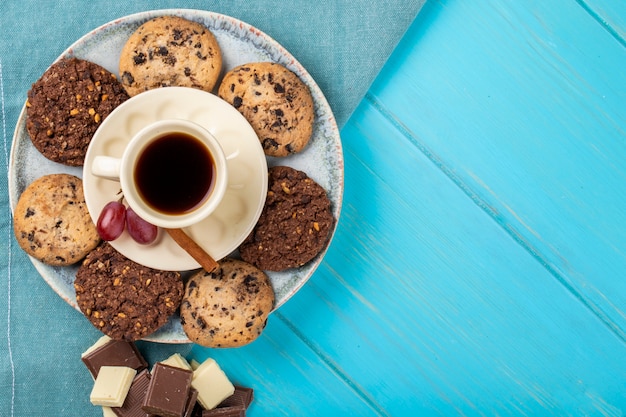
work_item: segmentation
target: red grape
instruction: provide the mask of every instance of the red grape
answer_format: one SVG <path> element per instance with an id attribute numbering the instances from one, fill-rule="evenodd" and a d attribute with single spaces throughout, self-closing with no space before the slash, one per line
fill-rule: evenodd
<path id="1" fill-rule="evenodd" d="M 150 244 L 157 238 L 158 230 L 156 226 L 146 221 L 140 217 L 128 206 L 126 217 L 126 227 L 129 234 L 137 243 L 144 244 Z"/>
<path id="2" fill-rule="evenodd" d="M 101 238 L 106 241 L 111 241 L 117 239 L 122 233 L 124 229 L 126 217 L 126 208 L 121 202 L 115 201 L 111 201 L 105 205 L 100 214 L 97 223 L 97 231 Z"/>

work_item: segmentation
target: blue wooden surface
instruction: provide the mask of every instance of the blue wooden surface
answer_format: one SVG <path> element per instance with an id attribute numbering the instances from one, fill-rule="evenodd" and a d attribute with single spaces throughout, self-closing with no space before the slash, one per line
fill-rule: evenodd
<path id="1" fill-rule="evenodd" d="M 626 413 L 626 44 L 626 3 L 619 1 L 428 1 L 342 133 L 345 156 L 346 193 L 339 228 L 323 264 L 302 290 L 273 316 L 259 341 L 236 350 L 192 349 L 192 356 L 216 358 L 236 382 L 253 386 L 257 395 L 249 416 L 274 415 L 585 415 L 620 416 Z"/>

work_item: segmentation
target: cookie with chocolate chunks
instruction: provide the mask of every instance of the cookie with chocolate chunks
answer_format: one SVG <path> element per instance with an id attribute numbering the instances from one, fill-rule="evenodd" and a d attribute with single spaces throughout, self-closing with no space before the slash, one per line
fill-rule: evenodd
<path id="1" fill-rule="evenodd" d="M 309 89 L 296 74 L 280 64 L 268 62 L 257 62 L 238 66 L 227 73 L 220 84 L 218 95 L 237 109 L 249 122 L 259 138 L 265 153 L 270 156 L 282 157 L 302 151 L 308 143 L 312 135 L 315 112 L 313 99 Z"/>
<path id="2" fill-rule="evenodd" d="M 26 106 L 26 128 L 33 144 L 45 157 L 55 162 L 71 166 L 82 166 L 88 146 L 96 130 L 112 111 L 129 97 L 115 75 L 93 62 L 75 58 L 67 58 L 55 63 L 34 83 L 29 91 Z"/>
<path id="3" fill-rule="evenodd" d="M 136 263 L 115 250 L 110 244 L 103 242 L 87 256 L 77 271 L 74 285 L 78 306 L 94 326 L 113 339 L 131 341 L 143 338 L 151 334 L 167 322 L 170 316 L 174 314 L 180 304 L 183 293 L 183 283 L 179 272 L 157 270 Z"/>
<path id="4" fill-rule="evenodd" d="M 131 96 L 152 89 L 170 86 L 192 87 L 210 92 L 216 84 L 222 68 L 222 54 L 217 40 L 207 27 L 199 23 L 176 16 L 160 16 L 148 21 L 140 26 L 130 37 L 122 48 L 119 65 L 119 71 L 123 85 Z"/>
<path id="5" fill-rule="evenodd" d="M 253 264 L 262 270 L 279 271 L 304 265 L 315 257 L 327 245 L 334 223 L 330 201 L 324 189 L 303 172 L 287 166 L 270 167 L 267 197 L 261 216 L 251 233 L 238 248 L 242 259 Z"/>
<path id="6" fill-rule="evenodd" d="M 86 206 L 83 190 L 82 180 L 75 176 L 67 174 L 50 174 L 41 177 L 31 183 L 20 196 L 14 211 L 14 233 L 17 241 L 21 248 L 31 256 L 47 264 L 55 266 L 64 266 L 71 265 L 81 260 L 93 249 L 99 244 L 100 238 Z"/>
<path id="7" fill-rule="evenodd" d="M 191 276 L 187 282 L 180 312 L 183 329 L 191 341 L 206 347 L 238 347 L 249 343 L 256 339 L 264 329 L 269 314 L 273 308 L 275 300 L 274 292 L 268 277 L 264 272 L 250 264 L 239 260 L 227 258 L 219 262 L 219 267 L 210 273 L 203 270 Z"/>

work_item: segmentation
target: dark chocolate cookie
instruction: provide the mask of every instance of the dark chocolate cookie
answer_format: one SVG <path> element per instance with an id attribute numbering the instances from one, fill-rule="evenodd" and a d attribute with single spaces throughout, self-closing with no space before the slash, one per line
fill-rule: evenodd
<path id="1" fill-rule="evenodd" d="M 303 172 L 287 166 L 270 167 L 267 198 L 262 213 L 256 226 L 239 248 L 242 259 L 264 270 L 277 271 L 301 266 L 313 259 L 326 246 L 334 224 L 330 201 L 324 189 Z"/>
<path id="2" fill-rule="evenodd" d="M 113 339 L 132 341 L 148 336 L 166 323 L 168 319 L 179 307 L 183 293 L 183 283 L 179 272 L 156 270 L 133 262 L 114 249 L 110 244 L 103 242 L 87 256 L 78 270 L 74 284 L 78 306 L 94 326 Z"/>
<path id="3" fill-rule="evenodd" d="M 281 157 L 302 151 L 308 143 L 312 135 L 315 112 L 313 99 L 309 89 L 299 78 L 296 74 L 280 64 L 268 62 L 258 62 L 241 65 L 231 70 L 224 76 L 218 91 L 219 96 L 232 105 L 246 118 L 255 131 L 266 154 L 272 156 Z"/>
<path id="4" fill-rule="evenodd" d="M 130 98 L 114 74 L 94 63 L 76 58 L 69 58 L 54 63 L 32 86 L 28 93 L 26 128 L 35 147 L 48 159 L 70 166 L 82 166 L 86 152 L 93 135 L 104 119 L 120 104 Z"/>

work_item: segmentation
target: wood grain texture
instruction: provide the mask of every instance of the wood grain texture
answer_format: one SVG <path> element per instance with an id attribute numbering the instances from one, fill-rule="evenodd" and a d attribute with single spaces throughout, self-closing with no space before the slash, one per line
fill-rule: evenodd
<path id="1" fill-rule="evenodd" d="M 407 135 L 415 138 L 418 147 L 479 205 L 546 268 L 554 277 L 620 337 L 626 341 L 626 282 L 621 278 L 626 267 L 626 210 L 625 166 L 626 150 L 626 86 L 623 81 L 626 67 L 626 49 L 576 3 L 562 1 L 557 8 L 540 2 L 507 5 L 507 9 L 491 4 L 478 10 L 436 2 L 429 4 L 437 18 L 422 26 L 404 52 L 401 66 L 390 64 L 370 91 L 370 98 L 381 110 L 402 123 Z M 450 56 L 463 65 L 463 71 L 449 64 Z M 505 38 L 507 50 L 497 46 Z M 481 19 L 466 19 L 469 12 Z M 452 26 L 459 28 L 453 32 L 444 29 Z"/>
<path id="2" fill-rule="evenodd" d="M 266 331 L 255 343 L 239 350 L 192 349 L 196 357 L 214 356 L 238 382 L 252 385 L 259 394 L 250 415 L 359 415 L 400 416 L 583 415 L 622 416 L 626 408 L 626 281 L 622 280 L 626 266 L 626 163 L 626 85 L 624 81 L 626 53 L 619 19 L 598 18 L 604 11 L 616 12 L 624 7 L 606 0 L 589 3 L 560 0 L 554 2 L 432 1 L 424 8 L 342 132 L 345 160 L 345 192 L 343 210 L 336 236 L 319 270 L 298 293 L 270 318 Z"/>
<path id="3" fill-rule="evenodd" d="M 380 415 L 372 406 L 354 391 L 350 382 L 345 380 L 309 346 L 278 317 L 271 316 L 267 327 L 262 336 L 252 344 L 235 349 L 209 349 L 194 345 L 191 356 L 201 361 L 209 357 L 214 358 L 233 383 L 254 388 L 254 400 L 246 415 L 251 416 L 320 416 L 347 415 L 372 416 Z"/>
<path id="4" fill-rule="evenodd" d="M 618 388 L 626 373 L 624 343 L 561 286 L 542 265 L 512 238 L 409 141 L 370 105 L 362 106 L 344 132 L 347 182 L 357 181 L 360 187 L 347 187 L 346 205 L 340 230 L 321 270 L 294 300 L 288 303 L 279 313 L 325 357 L 338 364 L 339 369 L 367 393 L 387 415 L 405 415 L 410 410 L 430 415 L 486 415 L 503 414 L 536 415 L 560 409 L 563 415 L 578 415 L 578 411 L 614 414 L 626 405 Z"/>
<path id="5" fill-rule="evenodd" d="M 622 44 L 626 46 L 626 2 L 610 0 L 577 0 L 577 2 L 609 32 L 619 40 Z"/>

